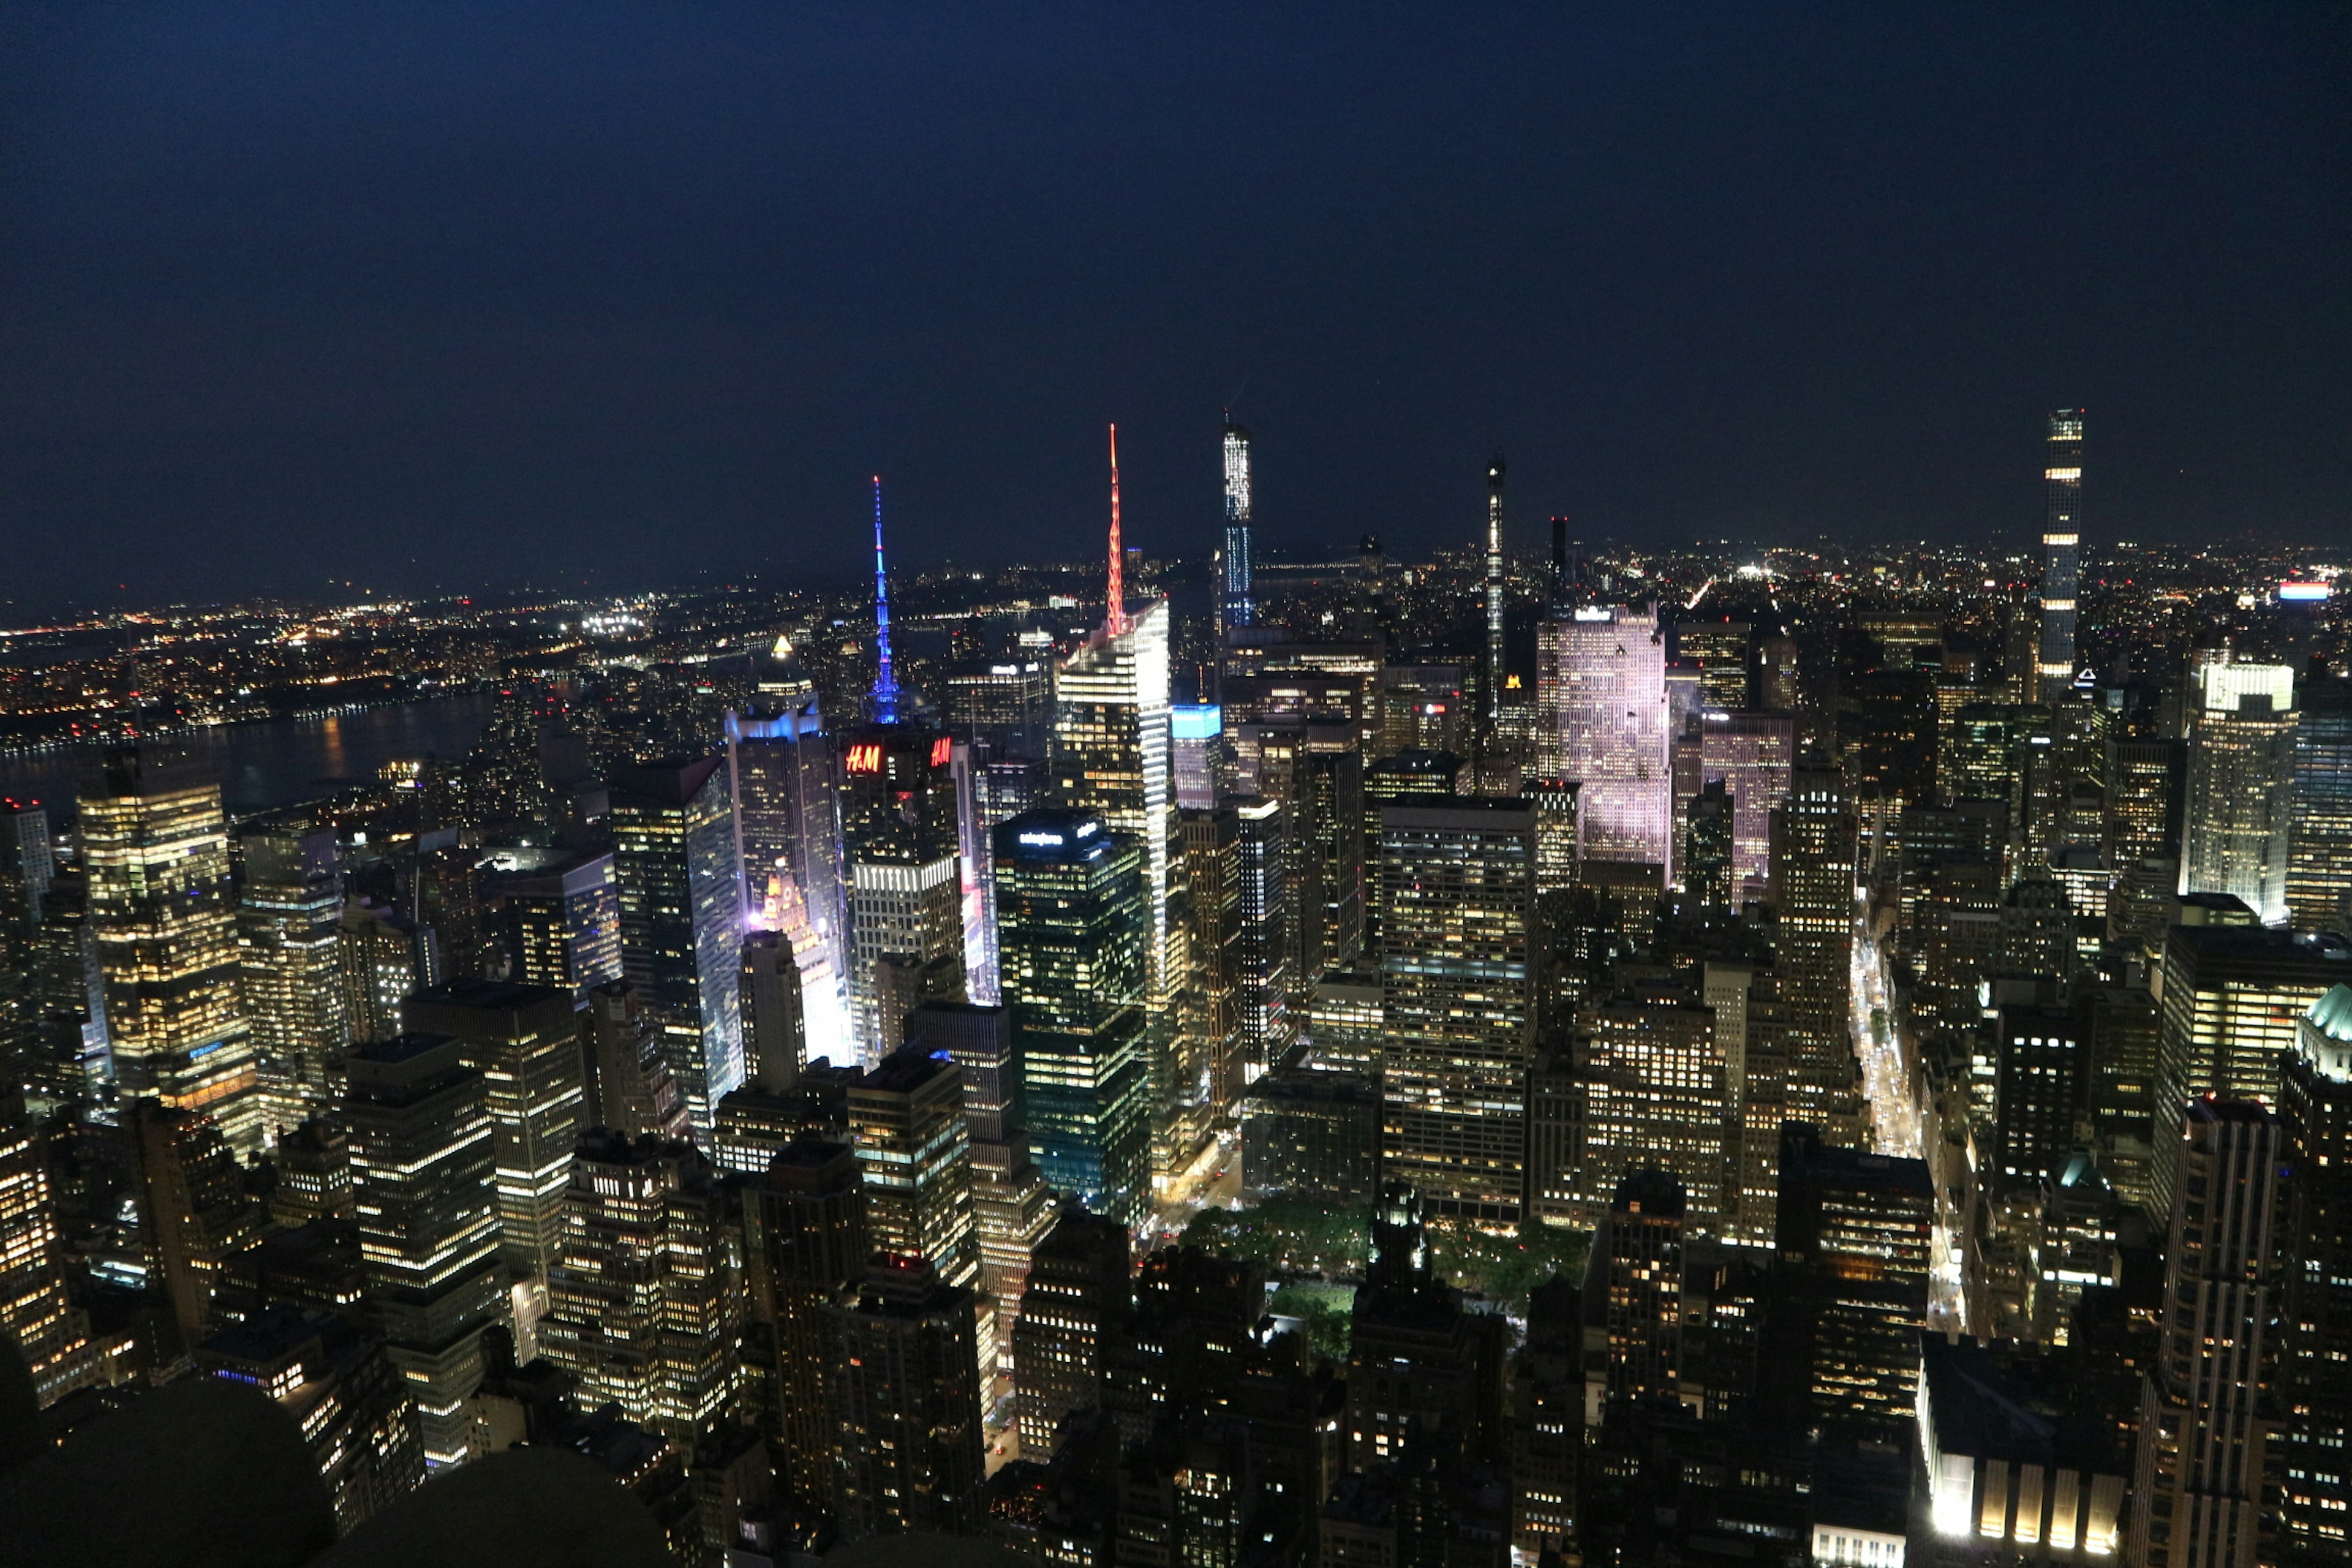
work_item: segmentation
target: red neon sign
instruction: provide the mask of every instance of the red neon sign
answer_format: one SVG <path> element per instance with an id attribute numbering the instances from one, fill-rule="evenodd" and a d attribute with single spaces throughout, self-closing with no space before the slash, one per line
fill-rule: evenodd
<path id="1" fill-rule="evenodd" d="M 867 774 L 879 773 L 882 770 L 882 752 L 879 742 L 859 742 L 852 745 L 847 752 L 846 768 L 849 773 L 856 774 Z"/>
<path id="2" fill-rule="evenodd" d="M 950 738 L 942 737 L 936 740 L 930 752 L 929 765 L 935 769 L 948 764 L 951 755 L 951 742 Z"/>

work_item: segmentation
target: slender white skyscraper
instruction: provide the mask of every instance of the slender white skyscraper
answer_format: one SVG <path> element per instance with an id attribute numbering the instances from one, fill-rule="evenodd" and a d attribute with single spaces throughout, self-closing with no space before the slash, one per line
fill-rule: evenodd
<path id="1" fill-rule="evenodd" d="M 1255 624 L 1253 587 L 1253 522 L 1251 437 L 1248 430 L 1227 417 L 1223 428 L 1223 449 L 1224 498 L 1224 529 L 1220 609 L 1223 626 L 1230 627 Z"/>
<path id="2" fill-rule="evenodd" d="M 2292 665 L 2208 664 L 2198 669 L 2200 700 L 2192 715 L 2189 733 L 2179 891 L 2235 894 L 2267 925 L 2284 925 L 2288 917 L 2287 889 L 2294 809 L 2294 674 Z"/>
<path id="3" fill-rule="evenodd" d="M 1664 644 L 1654 605 L 1643 609 L 1605 605 L 1580 606 L 1569 619 L 1547 619 L 1538 626 L 1538 772 L 1540 776 L 1578 782 L 1582 854 L 1586 859 L 1656 864 L 1671 884 L 1673 821 Z"/>
<path id="4" fill-rule="evenodd" d="M 2042 628 L 2039 651 L 2040 700 L 2045 704 L 2059 701 L 2073 684 L 2075 669 L 2079 551 L 2078 513 L 2082 475 L 2083 409 L 2061 409 L 2050 415 L 2045 463 L 2046 516 L 2044 535 L 2045 561 L 2042 589 Z"/>
<path id="5" fill-rule="evenodd" d="M 1484 590 L 1486 632 L 1485 691 L 1482 714 L 1489 733 L 1500 716 L 1500 697 L 1504 678 L 1504 573 L 1502 534 L 1505 469 L 1503 454 L 1497 451 L 1491 459 L 1487 474 L 1487 523 Z"/>

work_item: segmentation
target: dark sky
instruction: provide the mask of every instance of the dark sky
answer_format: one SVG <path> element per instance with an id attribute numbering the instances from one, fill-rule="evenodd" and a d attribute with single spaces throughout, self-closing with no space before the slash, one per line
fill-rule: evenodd
<path id="1" fill-rule="evenodd" d="M 836 579 L 865 547 L 865 476 L 883 472 L 905 562 L 1075 555 L 1104 527 L 1103 423 L 1120 421 L 1129 540 L 1153 551 L 1205 552 L 1216 516 L 1218 410 L 1229 398 L 1260 440 L 1260 524 L 1271 542 L 1317 546 L 1377 529 L 1399 552 L 1475 533 L 1486 453 L 1507 448 L 1520 542 L 1563 510 L 1592 538 L 1979 535 L 2035 521 L 2041 417 L 2061 403 L 2088 405 L 2090 541 L 2266 530 L 2352 540 L 2352 29 L 2341 6 L 1095 5 L 244 4 L 151 5 L 0 5 L 0 595 L 15 616 L 69 600 L 322 589 L 331 576 L 385 590 L 593 576 L 613 585 L 739 571 Z"/>

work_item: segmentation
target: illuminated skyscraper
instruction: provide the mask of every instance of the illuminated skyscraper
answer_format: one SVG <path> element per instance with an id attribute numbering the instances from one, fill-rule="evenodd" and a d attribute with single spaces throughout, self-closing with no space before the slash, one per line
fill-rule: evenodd
<path id="1" fill-rule="evenodd" d="M 901 1037 L 904 1013 L 926 999 L 965 1000 L 966 985 L 959 788 L 954 768 L 955 742 L 943 733 L 912 722 L 863 727 L 849 735 L 845 754 L 842 814 L 850 909 L 850 993 L 859 1062 L 870 1067 L 895 1049 Z"/>
<path id="2" fill-rule="evenodd" d="M 1593 605 L 1577 609 L 1569 620 L 1547 620 L 1538 626 L 1537 772 L 1542 776 L 1580 782 L 1579 808 L 1583 859 L 1657 864 L 1669 884 L 1673 881 L 1673 819 L 1664 647 L 1654 605 L 1641 610 Z"/>
<path id="3" fill-rule="evenodd" d="M 2050 415 L 2045 458 L 2046 516 L 2043 541 L 2045 552 L 2042 587 L 2042 624 L 2038 666 L 2040 702 L 2052 705 L 2063 699 L 2074 681 L 2079 571 L 2079 505 L 2081 487 L 2084 410 L 2063 408 Z"/>
<path id="4" fill-rule="evenodd" d="M 1480 713 L 1483 731 L 1490 735 L 1500 720 L 1505 668 L 1505 598 L 1503 531 L 1505 466 L 1502 453 L 1498 451 L 1491 458 L 1486 476 L 1487 507 L 1484 586 L 1486 639 Z"/>
<path id="5" fill-rule="evenodd" d="M 1643 1168 L 1617 1182 L 1600 1232 L 1606 1276 L 1607 1391 L 1612 1398 L 1638 1399 L 1656 1393 L 1671 1396 L 1679 1393 L 1684 1369 L 1683 1311 L 1685 1198 L 1681 1184 L 1664 1171 Z"/>
<path id="6" fill-rule="evenodd" d="M 501 876 L 497 882 L 510 978 L 525 984 L 565 989 L 583 1004 L 593 988 L 623 977 L 618 892 L 611 853 L 572 854 L 541 868 Z"/>
<path id="7" fill-rule="evenodd" d="M 1248 430 L 1226 417 L 1223 440 L 1224 524 L 1220 611 L 1221 626 L 1225 628 L 1250 626 L 1255 622 L 1253 581 L 1253 500 L 1251 438 Z"/>
<path id="8" fill-rule="evenodd" d="M 2179 1135 L 2182 1180 L 2170 1214 L 2159 1353 L 2144 1376 L 2128 1560 L 2137 1568 L 2250 1563 L 2269 1559 L 2257 1542 L 2279 1479 L 2270 1471 L 2270 1447 L 2275 1434 L 2280 1246 L 2281 1131 L 2275 1117 L 2259 1102 L 2200 1100 L 2189 1104 Z"/>
<path id="9" fill-rule="evenodd" d="M 785 933 L 799 968 L 809 1035 L 808 1058 L 846 1062 L 855 1052 L 846 993 L 848 919 L 843 868 L 839 752 L 812 697 L 768 710 L 727 715 L 728 763 L 745 879 L 744 895 L 751 923 Z"/>
<path id="10" fill-rule="evenodd" d="M 751 1178 L 743 1198 L 743 1239 L 751 1329 L 748 1342 L 764 1352 L 769 1389 L 760 1402 L 780 1468 L 796 1496 L 821 1500 L 832 1486 L 835 1427 L 827 1382 L 832 1349 L 826 1314 L 872 1256 L 865 1224 L 865 1199 L 853 1151 L 845 1144 L 803 1139 L 782 1149 L 764 1172 Z"/>
<path id="11" fill-rule="evenodd" d="M 87 1379 L 92 1371 L 86 1316 L 71 1307 L 67 1293 L 63 1247 L 52 1194 L 39 1143 L 12 1084 L 0 1084 L 0 1335 L 11 1336 L 22 1350 L 40 1405 L 50 1405 Z"/>
<path id="12" fill-rule="evenodd" d="M 1492 1224 L 1516 1224 L 1522 1210 L 1527 1079 L 1535 1027 L 1537 810 L 1531 805 L 1513 800 L 1383 806 L 1381 864 L 1384 1096 L 1382 1163 L 1384 1177 L 1412 1185 L 1435 1215 Z"/>
<path id="13" fill-rule="evenodd" d="M 848 1089 L 848 1120 L 866 1197 L 866 1222 L 872 1245 L 879 1251 L 925 1259 L 950 1284 L 969 1287 L 978 1282 L 980 1263 L 974 1223 L 970 1133 L 959 1067 L 917 1047 L 889 1057 Z"/>
<path id="14" fill-rule="evenodd" d="M 1776 962 L 1788 1023 L 1787 1100 L 1789 1117 L 1831 1130 L 1845 1125 L 1860 1073 L 1849 1026 L 1857 829 L 1841 776 L 1834 769 L 1795 769 L 1789 795 L 1771 816 L 1769 867 L 1772 900 L 1776 911 Z"/>
<path id="15" fill-rule="evenodd" d="M 118 1084 L 124 1095 L 159 1098 L 167 1106 L 209 1114 L 234 1147 L 247 1154 L 260 1148 L 266 1133 L 252 1039 L 238 992 L 238 954 L 226 829 L 218 784 L 199 764 L 170 763 L 142 752 L 110 753 L 95 790 L 81 798 L 79 834 Z"/>
<path id="16" fill-rule="evenodd" d="M 342 1058 L 349 1038 L 338 944 L 343 899 L 335 836 L 331 829 L 300 834 L 266 832 L 243 838 L 244 877 L 238 915 L 239 977 L 242 1000 L 251 1025 L 267 1117 L 275 1135 L 332 1108 L 340 1096 Z"/>
<path id="17" fill-rule="evenodd" d="M 1231 974 L 1235 1027 L 1234 1053 L 1215 1088 L 1222 1102 L 1235 1103 L 1248 1084 L 1276 1063 L 1295 1041 L 1301 1023 L 1297 1012 L 1309 987 L 1296 968 L 1297 901 L 1291 870 L 1291 835 L 1287 811 L 1279 802 L 1240 796 L 1227 803 L 1234 820 L 1234 858 L 1236 886 L 1235 929 Z"/>
<path id="18" fill-rule="evenodd" d="M 1771 813 L 1780 805 L 1789 790 L 1795 754 L 1794 718 L 1788 714 L 1717 710 L 1704 713 L 1700 741 L 1702 784 L 1722 781 L 1732 800 L 1732 873 L 1735 901 L 1768 897 L 1769 879 L 1769 824 Z"/>
<path id="19" fill-rule="evenodd" d="M 1049 1184 L 1125 1222 L 1139 1219 L 1150 1200 L 1150 1110 L 1145 1049 L 1148 1030 L 1145 969 L 1150 927 L 1141 852 L 1089 812 L 1047 809 L 1022 815 L 998 827 L 996 838 L 1003 994 L 1024 1064 L 1030 1137 Z"/>
<path id="20" fill-rule="evenodd" d="M 463 1065 L 459 1042 L 444 1037 L 409 1035 L 363 1046 L 350 1058 L 344 1111 L 354 1195 L 369 1293 L 391 1353 L 415 1399 L 427 1466 L 436 1469 L 465 1461 L 473 1427 L 467 1403 L 482 1377 L 481 1333 L 503 1308 L 492 1130 L 485 1079 Z"/>
<path id="21" fill-rule="evenodd" d="M 476 979 L 411 996 L 403 1012 L 411 1029 L 457 1038 L 463 1062 L 485 1079 L 494 1131 L 494 1155 L 503 1258 L 511 1282 L 541 1293 L 562 1245 L 564 1197 L 575 1144 L 585 1127 L 583 1058 L 572 994 L 562 989 Z"/>
<path id="22" fill-rule="evenodd" d="M 1841 1436 L 1900 1441 L 1917 1418 L 1919 1331 L 1927 1317 L 1936 1195 L 1926 1163 L 1825 1145 L 1812 1126 L 1791 1122 L 1782 1129 L 1777 1240 L 1788 1306 L 1777 1329 L 1790 1373 L 1804 1378 L 1812 1423 Z"/>
<path id="23" fill-rule="evenodd" d="M 707 1142 L 713 1132 L 715 1107 L 744 1077 L 738 984 L 743 910 L 743 880 L 723 755 L 616 769 L 611 784 L 611 819 L 619 886 L 624 971 L 656 1020 L 671 1070 L 685 1098 L 695 1137 Z"/>
<path id="24" fill-rule="evenodd" d="M 2293 832 L 2287 879 L 2287 902 L 2294 923 L 2299 928 L 2352 932 L 2352 679 L 2340 676 L 2309 680 L 2302 689 L 2293 757 L 2294 785 Z"/>
<path id="25" fill-rule="evenodd" d="M 2284 1235 L 2294 1238 L 2294 1264 L 2284 1274 L 2282 1405 L 2292 1416 L 2283 1436 L 2286 1471 L 2297 1483 L 2284 1489 L 2283 1524 L 2295 1561 L 2319 1563 L 2346 1552 L 2352 1509 L 2352 1478 L 2334 1460 L 2352 1436 L 2352 984 L 2337 985 L 2310 1008 L 2299 1024 L 2297 1049 L 2283 1064 L 2278 1094 L 2284 1157 L 2294 1171 L 2281 1219 Z"/>
<path id="26" fill-rule="evenodd" d="M 1177 704 L 1171 709 L 1175 798 L 1181 810 L 1211 811 L 1217 805 L 1225 747 L 1221 710 L 1217 704 Z"/>
<path id="27" fill-rule="evenodd" d="M 1588 1005 L 1578 1013 L 1579 1057 L 1586 1094 L 1580 1184 L 1586 1215 L 1597 1223 L 1622 1192 L 1621 1184 L 1645 1171 L 1671 1178 L 1677 1190 L 1676 1226 L 1686 1216 L 1694 1232 L 1723 1234 L 1739 1196 L 1733 1187 L 1740 1115 L 1738 1076 L 1715 1037 L 1715 1012 L 1685 999 L 1626 996 Z"/>
<path id="28" fill-rule="evenodd" d="M 2294 670 L 2288 665 L 2206 664 L 2197 670 L 2200 700 L 2189 723 L 2179 889 L 2182 893 L 2227 893 L 2240 898 L 2267 926 L 2286 924 L 2289 862 L 2294 806 Z"/>

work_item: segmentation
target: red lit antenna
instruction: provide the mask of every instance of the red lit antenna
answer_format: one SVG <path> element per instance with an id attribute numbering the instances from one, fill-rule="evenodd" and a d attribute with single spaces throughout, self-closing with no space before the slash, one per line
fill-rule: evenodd
<path id="1" fill-rule="evenodd" d="M 1110 519 L 1107 632 L 1114 637 L 1130 630 L 1131 624 L 1124 609 L 1123 557 L 1117 455 L 1116 425 L 1114 421 L 1109 427 L 1110 466 Z"/>

